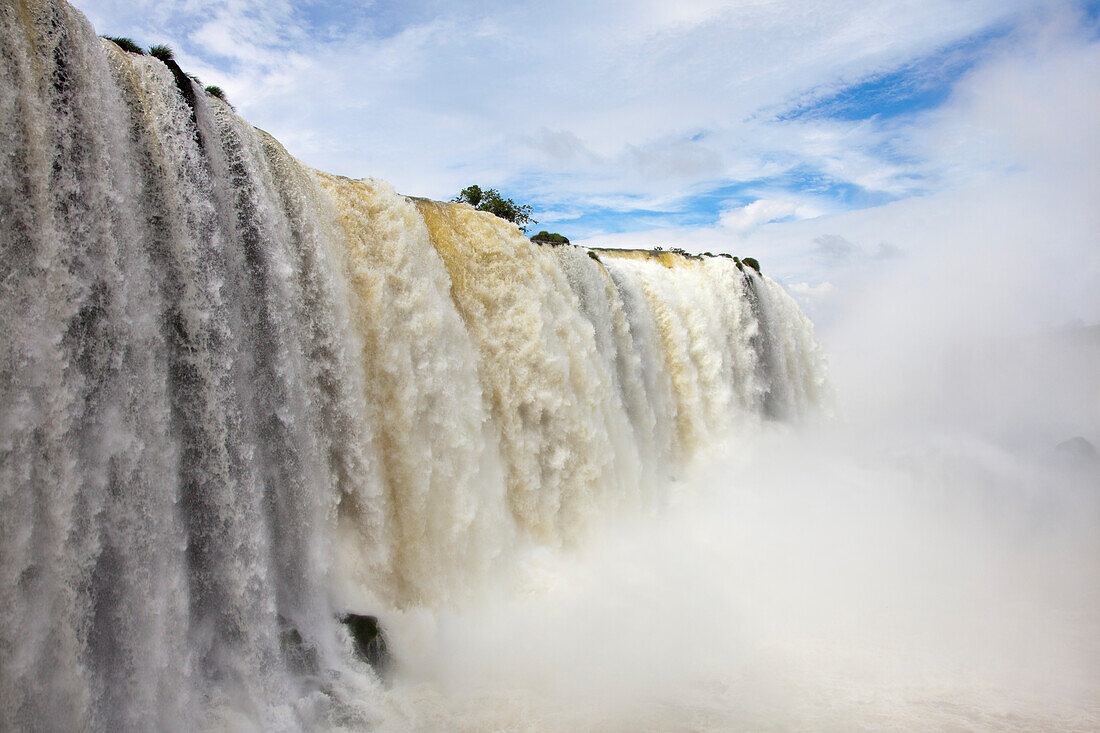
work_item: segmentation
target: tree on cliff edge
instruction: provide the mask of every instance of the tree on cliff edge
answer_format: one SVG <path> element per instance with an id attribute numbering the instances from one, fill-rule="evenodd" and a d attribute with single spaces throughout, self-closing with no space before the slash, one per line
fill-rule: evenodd
<path id="1" fill-rule="evenodd" d="M 502 197 L 496 189 L 482 190 L 478 185 L 471 185 L 461 191 L 459 195 L 452 200 L 453 202 L 466 203 L 481 211 L 486 211 L 516 224 L 526 233 L 528 223 L 538 223 L 530 218 L 532 206 L 516 204 L 512 199 Z"/>

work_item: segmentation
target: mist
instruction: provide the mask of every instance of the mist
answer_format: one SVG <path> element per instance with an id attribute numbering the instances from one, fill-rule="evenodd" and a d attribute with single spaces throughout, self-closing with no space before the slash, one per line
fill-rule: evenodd
<path id="1" fill-rule="evenodd" d="M 903 211 L 874 212 L 885 238 L 907 248 L 927 236 L 921 255 L 901 254 L 852 274 L 819 327 L 837 395 L 832 415 L 795 427 L 770 423 L 737 432 L 674 484 L 666 505 L 649 516 L 611 518 L 583 547 L 571 552 L 529 551 L 482 601 L 463 608 L 394 615 L 395 673 L 381 705 L 383 729 L 678 730 L 1095 730 L 1100 719 L 1100 462 L 1092 449 L 1100 437 L 1100 333 L 1068 315 L 1085 311 L 1070 276 L 1057 280 L 1058 267 L 1084 252 L 1089 214 L 1060 220 L 1062 238 L 1051 238 L 1046 258 L 1029 257 L 1041 230 L 1039 215 L 997 216 L 1011 188 L 991 189 L 953 200 L 929 218 L 930 199 Z"/>
<path id="2" fill-rule="evenodd" d="M 982 323 L 1013 313 L 976 313 L 960 302 L 910 286 L 926 276 L 919 267 L 901 267 L 890 286 L 862 292 L 861 324 L 836 325 L 830 355 L 838 393 L 835 416 L 795 428 L 773 424 L 736 434 L 673 486 L 666 505 L 649 516 L 614 519 L 578 551 L 530 551 L 482 601 L 461 609 L 410 612 L 391 619 L 396 662 L 391 687 L 383 694 L 383 729 L 678 730 L 1095 730 L 1100 720 L 1100 464 L 1095 454 L 1098 347 L 1094 328 L 1035 333 L 1012 339 Z M 990 286 L 971 296 L 1013 304 Z"/>
<path id="3" fill-rule="evenodd" d="M 459 609 L 410 612 L 394 616 L 395 671 L 382 706 L 382 729 L 681 730 L 1096 730 L 1100 725 L 1100 438 L 1100 305 L 1097 299 L 1096 184 L 1095 103 L 1089 106 L 1095 43 L 1023 60 L 1004 59 L 976 73 L 955 103 L 928 132 L 948 155 L 951 129 L 967 125 L 997 132 L 1013 162 L 1005 176 L 874 209 L 763 228 L 745 240 L 744 251 L 773 256 L 818 326 L 837 396 L 832 414 L 796 427 L 773 424 L 737 432 L 675 483 L 665 505 L 650 516 L 617 517 L 572 552 L 529 551 L 481 602 Z"/>

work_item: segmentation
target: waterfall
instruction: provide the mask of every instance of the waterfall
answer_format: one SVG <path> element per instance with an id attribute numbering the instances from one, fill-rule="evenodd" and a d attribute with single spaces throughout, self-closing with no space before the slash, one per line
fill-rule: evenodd
<path id="1" fill-rule="evenodd" d="M 737 425 L 807 414 L 828 400 L 823 361 L 808 321 L 778 284 L 729 258 L 534 245 L 512 224 L 466 206 L 406 198 L 379 181 L 345 179 L 311 170 L 194 83 L 153 58 L 131 54 L 98 37 L 83 16 L 61 0 L 4 0 L 0 5 L 0 212 L 0 318 L 4 348 L 0 362 L 0 606 L 0 720 L 26 729 L 193 729 L 247 721 L 265 731 L 308 727 L 318 718 L 354 725 L 364 713 L 338 691 L 378 682 L 357 655 L 338 615 L 457 603 L 519 546 L 572 547 L 612 512 L 659 507 L 664 487 L 700 450 Z"/>

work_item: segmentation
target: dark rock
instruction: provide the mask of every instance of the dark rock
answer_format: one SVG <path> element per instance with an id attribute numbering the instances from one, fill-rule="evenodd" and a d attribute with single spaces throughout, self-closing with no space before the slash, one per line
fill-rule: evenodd
<path id="1" fill-rule="evenodd" d="M 356 650 L 360 657 L 381 675 L 388 661 L 388 653 L 385 638 L 376 616 L 349 613 L 340 617 L 341 622 L 345 624 L 355 644 Z"/>
<path id="2" fill-rule="evenodd" d="M 1059 463 L 1071 467 L 1100 466 L 1100 455 L 1094 445 L 1083 437 L 1077 436 L 1060 443 L 1054 449 L 1055 456 Z"/>
<path id="3" fill-rule="evenodd" d="M 172 73 L 178 89 L 183 96 L 189 107 L 193 110 L 196 102 L 196 97 L 191 77 L 186 74 L 173 59 L 169 59 L 164 62 Z"/>
<path id="4" fill-rule="evenodd" d="M 288 628 L 280 632 L 280 645 L 283 657 L 286 661 L 287 666 L 290 671 L 302 677 L 310 677 L 318 674 L 319 667 L 316 647 L 304 641 L 299 631 L 295 628 Z"/>

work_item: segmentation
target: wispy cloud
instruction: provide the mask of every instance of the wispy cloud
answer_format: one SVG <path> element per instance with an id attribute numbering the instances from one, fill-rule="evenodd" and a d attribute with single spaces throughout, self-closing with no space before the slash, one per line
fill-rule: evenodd
<path id="1" fill-rule="evenodd" d="M 110 0 L 84 5 L 105 32 L 128 32 L 154 40 L 168 39 L 219 77 L 248 118 L 280 135 L 290 129 L 332 130 L 342 141 L 331 150 L 297 151 L 311 162 L 385 177 L 393 165 L 398 188 L 431 187 L 440 170 L 462 164 L 517 179 L 527 172 L 495 164 L 544 128 L 570 133 L 594 154 L 610 162 L 615 177 L 607 185 L 635 191 L 648 188 L 638 170 L 713 174 L 717 162 L 741 155 L 734 138 L 752 136 L 752 115 L 840 80 L 881 72 L 1005 21 L 1014 11 L 1013 3 L 932 1 L 918 8 L 897 0 L 858 8 L 838 1 L 806 5 L 788 0 L 732 5 L 724 2 L 596 4 L 564 1 L 547 7 L 531 3 L 308 3 L 193 0 L 132 5 Z M 669 141 L 683 141 L 699 131 L 712 132 L 716 155 L 704 159 L 688 144 L 669 166 Z M 519 155 L 522 165 L 536 167 L 540 160 Z M 392 153 L 379 152 L 374 144 L 384 140 Z M 542 163 L 559 164 L 549 150 Z"/>
<path id="2" fill-rule="evenodd" d="M 1054 0 L 929 0 L 925 3 L 769 0 L 753 2 L 616 3 L 432 2 L 377 0 L 373 3 L 185 0 L 174 2 L 78 1 L 101 32 L 132 36 L 141 43 L 170 42 L 187 69 L 224 88 L 246 119 L 278 136 L 304 162 L 344 175 L 383 177 L 405 192 L 443 198 L 476 181 L 533 204 L 541 226 L 560 229 L 572 238 L 610 244 L 674 243 L 717 251 L 753 246 L 791 281 L 845 287 L 845 279 L 824 271 L 807 278 L 807 268 L 863 267 L 888 260 L 889 247 L 910 247 L 904 236 L 848 231 L 844 212 L 913 209 L 1045 165 L 1062 155 L 1062 169 L 1096 168 L 1096 129 L 1079 121 L 1095 119 L 1095 98 L 1080 86 L 1096 73 L 1096 5 Z M 859 250 L 829 261 L 815 238 L 842 236 Z"/>
<path id="3" fill-rule="evenodd" d="M 738 232 L 745 232 L 763 224 L 819 216 L 822 212 L 810 206 L 791 200 L 759 199 L 747 205 L 722 212 L 719 219 L 720 225 Z"/>

